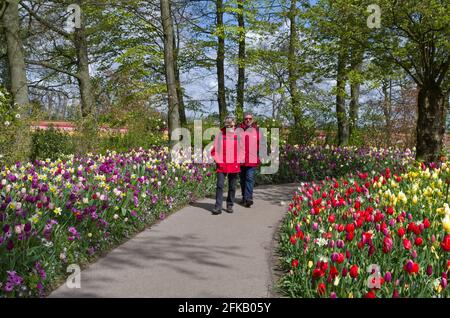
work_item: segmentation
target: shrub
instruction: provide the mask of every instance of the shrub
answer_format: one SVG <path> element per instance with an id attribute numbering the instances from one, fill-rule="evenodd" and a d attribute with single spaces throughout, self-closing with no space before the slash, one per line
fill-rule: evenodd
<path id="1" fill-rule="evenodd" d="M 74 147 L 73 138 L 69 135 L 56 129 L 51 125 L 48 130 L 38 130 L 32 134 L 32 146 L 30 158 L 32 160 L 41 159 L 41 160 L 49 158 L 54 161 L 62 155 L 74 153 Z"/>

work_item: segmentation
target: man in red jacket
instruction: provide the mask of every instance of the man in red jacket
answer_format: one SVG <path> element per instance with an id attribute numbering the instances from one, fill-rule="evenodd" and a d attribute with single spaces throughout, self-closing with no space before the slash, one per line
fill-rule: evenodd
<path id="1" fill-rule="evenodd" d="M 253 204 L 253 192 L 255 177 L 254 177 L 257 167 L 261 164 L 259 144 L 262 137 L 261 133 L 256 123 L 254 123 L 252 113 L 248 112 L 244 114 L 244 122 L 240 125 L 239 134 L 241 137 L 244 149 L 244 159 L 241 165 L 240 178 L 240 182 L 242 193 L 242 204 L 247 207 L 251 207 Z"/>
<path id="2" fill-rule="evenodd" d="M 217 165 L 216 173 L 217 171 L 216 199 L 215 206 L 212 212 L 217 215 L 221 213 L 223 200 L 223 190 L 226 175 L 228 178 L 228 183 L 227 212 L 232 213 L 235 199 L 236 185 L 237 177 L 240 170 L 240 163 L 242 159 L 243 152 L 240 147 L 239 137 L 236 132 L 234 119 L 228 116 L 225 120 L 225 127 L 221 129 L 221 133 L 216 136 L 211 154 Z"/>

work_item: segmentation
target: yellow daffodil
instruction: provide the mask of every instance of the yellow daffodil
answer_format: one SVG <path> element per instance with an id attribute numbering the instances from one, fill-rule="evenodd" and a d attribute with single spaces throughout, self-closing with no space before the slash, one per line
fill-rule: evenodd
<path id="1" fill-rule="evenodd" d="M 61 215 L 62 209 L 58 207 L 54 209 L 54 213 L 57 215 Z"/>

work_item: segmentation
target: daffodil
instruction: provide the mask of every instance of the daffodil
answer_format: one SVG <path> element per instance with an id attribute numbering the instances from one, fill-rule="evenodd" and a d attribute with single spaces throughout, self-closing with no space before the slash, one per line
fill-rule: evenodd
<path id="1" fill-rule="evenodd" d="M 58 207 L 54 209 L 54 213 L 57 215 L 61 215 L 62 209 L 59 207 Z"/>

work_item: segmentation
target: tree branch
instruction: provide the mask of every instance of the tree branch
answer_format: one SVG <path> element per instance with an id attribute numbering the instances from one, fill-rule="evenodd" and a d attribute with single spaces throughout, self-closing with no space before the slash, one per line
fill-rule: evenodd
<path id="1" fill-rule="evenodd" d="M 71 38 L 71 34 L 57 27 L 52 23 L 45 19 L 40 16 L 30 8 L 21 1 L 20 0 L 20 5 L 27 11 L 28 11 L 30 15 L 34 17 L 39 22 L 55 32 L 66 38 L 70 39 Z"/>
<path id="2" fill-rule="evenodd" d="M 73 77 L 77 79 L 79 79 L 79 76 L 76 74 L 62 68 L 56 66 L 52 64 L 46 62 L 40 61 L 27 60 L 25 61 L 27 64 L 36 65 L 43 66 L 43 67 L 51 69 L 61 73 L 66 74 Z"/>

